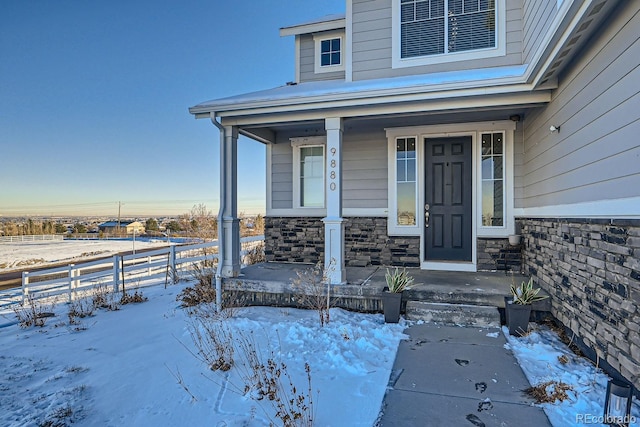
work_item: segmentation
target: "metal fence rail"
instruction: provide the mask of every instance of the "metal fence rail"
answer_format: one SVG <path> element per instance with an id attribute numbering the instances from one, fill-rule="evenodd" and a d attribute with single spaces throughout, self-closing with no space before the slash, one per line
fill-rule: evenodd
<path id="1" fill-rule="evenodd" d="M 213 265 L 218 256 L 218 241 L 213 242 L 180 246 L 173 245 L 159 249 L 138 254 L 124 255 L 115 255 L 110 259 L 106 259 L 76 264 L 34 272 L 22 272 L 22 288 L 0 292 L 0 309 L 29 299 L 46 299 L 53 302 L 72 301 L 88 294 L 99 285 L 116 291 L 169 283 L 192 278 L 195 266 Z M 247 253 L 263 243 L 265 236 L 254 236 L 241 239 L 241 253 L 243 265 Z"/>

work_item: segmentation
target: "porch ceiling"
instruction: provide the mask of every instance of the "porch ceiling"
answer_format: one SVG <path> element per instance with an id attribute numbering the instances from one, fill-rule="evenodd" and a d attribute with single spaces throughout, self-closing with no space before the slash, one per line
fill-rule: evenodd
<path id="1" fill-rule="evenodd" d="M 394 114 L 383 114 L 375 116 L 353 117 L 344 119 L 344 133 L 356 132 L 373 129 L 380 129 L 396 127 L 419 126 L 465 122 L 478 122 L 506 120 L 515 115 L 523 119 L 529 112 L 538 107 L 538 105 L 515 105 L 510 107 L 493 109 L 489 108 L 477 108 L 471 111 L 462 109 L 453 111 L 436 111 L 416 113 Z M 241 126 L 241 133 L 247 136 L 263 142 L 271 142 L 258 137 L 267 133 L 273 135 L 280 133 L 303 135 L 325 135 L 324 119 L 306 121 L 293 121 L 277 123 L 269 123 L 262 125 Z"/>

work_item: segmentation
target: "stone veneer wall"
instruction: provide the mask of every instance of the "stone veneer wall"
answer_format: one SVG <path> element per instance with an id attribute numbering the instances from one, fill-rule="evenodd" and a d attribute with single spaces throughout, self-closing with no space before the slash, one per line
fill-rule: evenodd
<path id="1" fill-rule="evenodd" d="M 640 220 L 626 220 L 525 218 L 518 220 L 524 240 L 526 273 L 532 275 L 536 283 L 547 291 L 552 297 L 552 314 L 582 341 L 591 357 L 598 355 L 602 367 L 604 361 L 638 388 L 640 383 Z"/>
<path id="2" fill-rule="evenodd" d="M 502 238 L 477 238 L 477 270 L 496 270 L 497 266 L 496 261 L 500 254 L 500 250 L 508 246 L 508 239 Z"/>
<path id="3" fill-rule="evenodd" d="M 349 266 L 367 266 L 374 265 L 416 267 L 420 267 L 420 238 L 416 236 L 387 236 L 387 218 L 373 217 L 345 217 L 345 263 Z M 287 262 L 316 263 L 324 258 L 324 225 L 321 218 L 295 217 L 265 217 L 265 253 L 267 262 Z M 501 249 L 507 246 L 508 239 L 484 239 L 478 239 L 478 270 L 495 270 L 497 258 Z"/>
<path id="4" fill-rule="evenodd" d="M 387 236 L 387 218 L 358 217 L 356 218 L 345 218 L 345 263 L 349 266 L 388 265 L 412 267 L 420 267 L 420 238 L 411 236 Z M 321 218 L 295 217 L 265 217 L 265 253 L 267 262 L 293 262 L 316 263 L 324 258 L 324 225 Z"/>

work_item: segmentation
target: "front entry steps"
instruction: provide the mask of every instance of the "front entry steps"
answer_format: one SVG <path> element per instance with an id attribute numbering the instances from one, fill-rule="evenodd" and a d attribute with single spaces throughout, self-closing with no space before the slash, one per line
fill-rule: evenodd
<path id="1" fill-rule="evenodd" d="M 421 320 L 425 322 L 442 324 L 446 325 L 467 326 L 487 328 L 499 328 L 501 323 L 499 310 L 494 306 L 473 305 L 463 304 L 435 303 L 409 300 L 406 304 L 405 316 L 408 320 L 417 321 Z"/>

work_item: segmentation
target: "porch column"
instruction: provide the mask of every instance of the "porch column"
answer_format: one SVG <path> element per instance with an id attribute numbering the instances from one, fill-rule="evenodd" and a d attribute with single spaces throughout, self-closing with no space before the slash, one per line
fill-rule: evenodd
<path id="1" fill-rule="evenodd" d="M 219 244 L 223 251 L 222 267 L 221 273 L 222 277 L 237 277 L 240 272 L 240 234 L 239 219 L 237 215 L 237 151 L 238 129 L 234 126 L 224 126 L 224 140 L 221 144 L 220 161 L 220 201 L 221 205 L 218 228 L 220 226 Z"/>
<path id="2" fill-rule="evenodd" d="M 331 284 L 346 284 L 346 272 L 344 258 L 344 221 L 342 217 L 342 135 L 343 131 L 342 118 L 326 118 L 325 123 L 327 142 L 327 154 L 325 180 L 326 196 L 326 211 L 327 215 L 323 220 L 325 228 L 325 255 L 324 266 Z"/>

